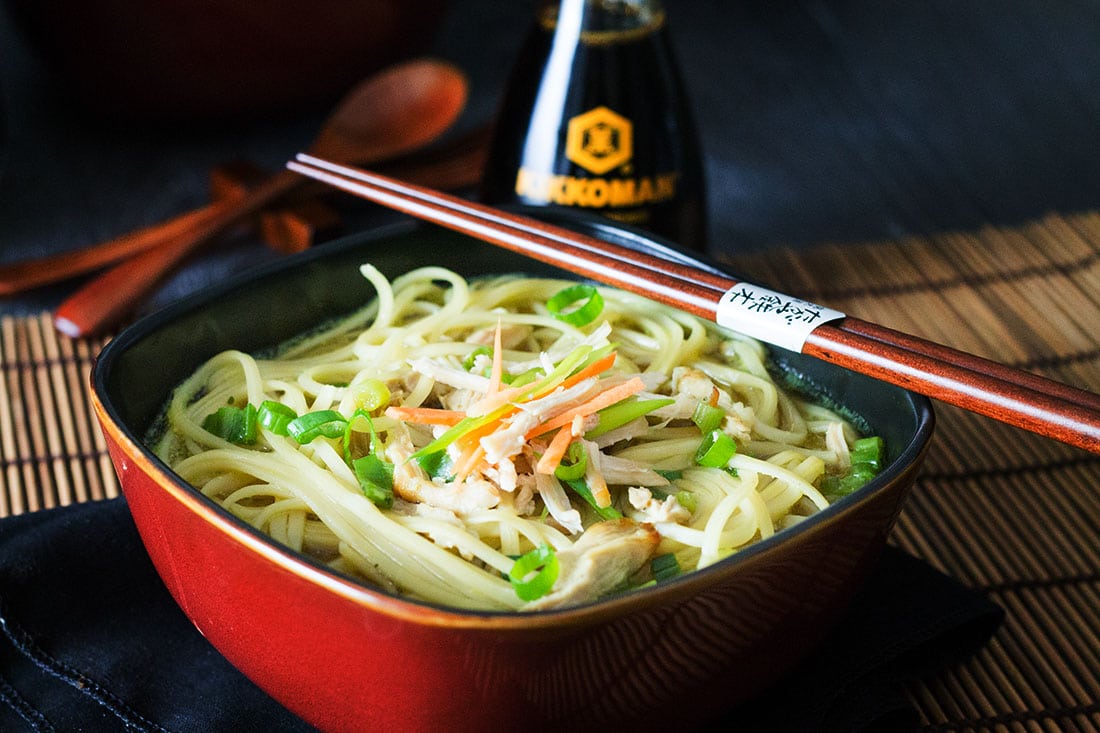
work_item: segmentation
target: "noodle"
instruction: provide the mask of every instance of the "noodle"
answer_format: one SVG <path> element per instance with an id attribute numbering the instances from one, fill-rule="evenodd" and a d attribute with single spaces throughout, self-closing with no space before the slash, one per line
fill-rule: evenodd
<path id="1" fill-rule="evenodd" d="M 671 555 L 682 572 L 705 567 L 829 505 L 824 483 L 847 474 L 857 433 L 841 415 L 782 390 L 769 374 L 762 344 L 634 295 L 606 288 L 584 290 L 590 303 L 563 315 L 547 302 L 576 283 L 547 279 L 496 278 L 472 282 L 437 266 L 414 270 L 390 282 L 371 265 L 361 269 L 379 295 L 360 312 L 291 343 L 271 357 L 226 351 L 210 359 L 177 389 L 166 408 L 165 432 L 156 438 L 158 455 L 204 495 L 280 543 L 392 593 L 447 606 L 494 610 L 527 610 L 577 604 L 654 581 L 657 556 Z M 525 578 L 510 578 L 518 557 L 541 547 L 556 558 L 537 572 L 558 572 L 536 591 L 524 591 Z M 246 439 L 220 432 L 212 418 L 244 419 L 258 407 L 263 427 Z M 706 463 L 699 413 L 714 412 L 715 466 Z M 265 421 L 275 409 L 287 413 L 281 427 Z M 580 312 L 595 308 L 599 315 L 584 323 Z M 312 418 L 316 435 L 297 433 Z"/>

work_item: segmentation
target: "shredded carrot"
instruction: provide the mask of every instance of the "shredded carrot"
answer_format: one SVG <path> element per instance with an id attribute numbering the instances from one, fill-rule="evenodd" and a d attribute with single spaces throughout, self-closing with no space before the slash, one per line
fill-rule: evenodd
<path id="1" fill-rule="evenodd" d="M 571 423 L 576 417 L 589 415 L 629 397 L 643 390 L 645 386 L 640 377 L 634 377 L 625 382 L 621 383 L 598 394 L 586 402 L 555 417 L 529 431 L 525 437 L 529 440 L 534 437 Z"/>
<path id="2" fill-rule="evenodd" d="M 569 425 L 561 428 L 553 438 L 545 451 L 536 464 L 536 472 L 544 475 L 553 474 L 559 465 L 574 437 Z"/>
<path id="3" fill-rule="evenodd" d="M 453 426 L 466 417 L 466 414 L 460 411 L 423 407 L 390 406 L 386 408 L 385 415 L 393 419 L 420 424 L 427 424 Z"/>
<path id="4" fill-rule="evenodd" d="M 475 441 L 470 449 L 463 452 L 457 461 L 453 464 L 454 468 L 454 482 L 459 482 L 464 481 L 467 476 L 469 476 L 485 456 L 485 451 L 479 441 Z"/>
<path id="5" fill-rule="evenodd" d="M 617 352 L 611 352 L 611 353 L 597 360 L 566 379 L 561 386 L 565 388 L 568 388 L 590 377 L 599 375 L 612 367 L 616 359 Z"/>
<path id="6" fill-rule="evenodd" d="M 720 393 L 717 386 L 712 387 L 712 392 L 709 401 L 710 407 L 717 407 L 720 397 Z"/>
<path id="7" fill-rule="evenodd" d="M 480 416 L 489 414 L 502 407 L 515 398 L 523 394 L 527 387 L 510 387 L 510 388 L 499 390 L 493 394 L 488 394 L 468 407 L 466 414 L 470 416 Z"/>

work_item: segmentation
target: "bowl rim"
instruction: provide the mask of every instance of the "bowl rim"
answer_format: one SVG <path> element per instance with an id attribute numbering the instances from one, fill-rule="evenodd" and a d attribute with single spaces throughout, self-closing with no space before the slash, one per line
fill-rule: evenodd
<path id="1" fill-rule="evenodd" d="M 330 568 L 319 561 L 282 545 L 200 493 L 163 463 L 124 420 L 111 399 L 107 380 L 116 362 L 126 350 L 186 313 L 192 313 L 247 284 L 317 259 L 325 258 L 425 228 L 439 229 L 434 225 L 404 220 L 340 237 L 321 246 L 256 266 L 200 290 L 139 319 L 110 340 L 95 358 L 90 376 L 92 406 L 104 431 L 116 442 L 124 454 L 175 501 L 249 551 L 312 584 L 318 585 L 366 609 L 422 625 L 485 630 L 527 630 L 597 623 L 629 611 L 682 600 L 714 584 L 788 538 L 820 530 L 827 524 L 839 520 L 849 509 L 914 474 L 930 444 L 936 421 L 932 403 L 927 397 L 897 387 L 916 425 L 906 446 L 875 478 L 848 496 L 840 498 L 824 510 L 701 569 L 694 570 L 654 586 L 629 591 L 583 604 L 557 609 L 526 611 L 462 609 L 393 595 Z M 624 232 L 630 245 L 678 254 L 675 249 L 645 234 L 597 219 L 593 226 L 606 232 Z M 721 264 L 705 263 L 729 275 L 730 271 Z"/>

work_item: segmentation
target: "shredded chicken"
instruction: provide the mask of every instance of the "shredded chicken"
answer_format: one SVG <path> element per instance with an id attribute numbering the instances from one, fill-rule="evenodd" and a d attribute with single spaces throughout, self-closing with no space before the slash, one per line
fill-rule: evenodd
<path id="1" fill-rule="evenodd" d="M 649 423 L 644 417 L 640 417 L 622 426 L 597 437 L 595 441 L 600 448 L 605 449 L 618 443 L 631 440 L 647 433 L 649 429 Z"/>
<path id="2" fill-rule="evenodd" d="M 581 514 L 571 506 L 569 499 L 564 489 L 556 478 L 551 474 L 534 474 L 536 488 L 548 511 L 561 527 L 572 534 L 580 534 L 583 530 Z"/>
<path id="3" fill-rule="evenodd" d="M 691 519 L 691 512 L 680 504 L 675 495 L 669 495 L 663 500 L 656 499 L 648 489 L 640 487 L 631 487 L 628 491 L 628 499 L 631 505 L 646 516 L 647 520 L 656 523 L 672 522 L 679 524 L 683 524 Z"/>
<path id="4" fill-rule="evenodd" d="M 607 483 L 615 485 L 665 486 L 669 484 L 669 480 L 651 468 L 634 460 L 601 453 L 600 458 L 600 465 L 603 476 Z"/>
<path id="5" fill-rule="evenodd" d="M 469 390 L 480 393 L 484 393 L 488 390 L 489 382 L 488 378 L 472 373 L 460 368 L 449 366 L 428 358 L 417 358 L 409 361 L 409 365 L 413 372 L 427 376 L 440 383 L 459 389 Z"/>
<path id="6" fill-rule="evenodd" d="M 387 448 L 387 457 L 394 465 L 394 490 L 396 495 L 406 501 L 423 503 L 435 507 L 448 509 L 459 514 L 467 514 L 477 510 L 491 508 L 499 504 L 500 499 L 497 487 L 486 479 L 473 476 L 462 482 L 434 482 L 416 462 L 408 459 L 415 450 L 407 433 L 401 433 Z"/>
<path id="7" fill-rule="evenodd" d="M 526 610 L 542 610 L 577 604 L 595 600 L 619 587 L 649 559 L 660 542 L 660 534 L 650 525 L 627 519 L 617 519 L 598 523 L 591 526 L 572 547 L 558 552 L 559 574 L 552 592 L 526 605 Z"/>

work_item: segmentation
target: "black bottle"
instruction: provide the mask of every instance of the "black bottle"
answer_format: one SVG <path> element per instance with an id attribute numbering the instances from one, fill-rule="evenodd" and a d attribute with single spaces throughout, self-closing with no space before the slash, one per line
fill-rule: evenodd
<path id="1" fill-rule="evenodd" d="M 566 0 L 542 4 L 532 29 L 521 51 L 501 106 L 483 185 L 483 199 L 491 203 L 521 202 L 528 204 L 581 208 L 650 231 L 684 247 L 703 251 L 706 233 L 704 175 L 696 133 L 667 32 L 663 7 L 659 1 Z"/>

